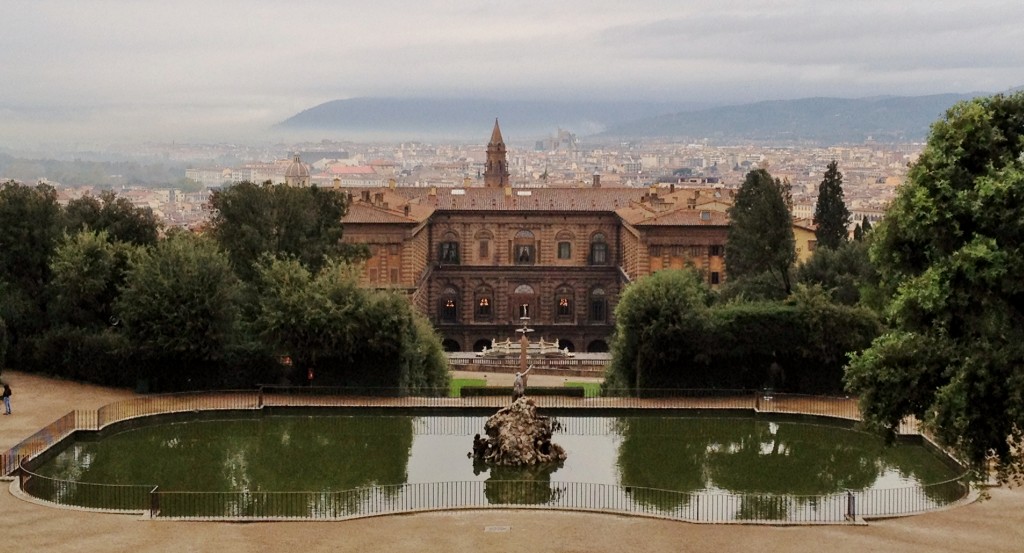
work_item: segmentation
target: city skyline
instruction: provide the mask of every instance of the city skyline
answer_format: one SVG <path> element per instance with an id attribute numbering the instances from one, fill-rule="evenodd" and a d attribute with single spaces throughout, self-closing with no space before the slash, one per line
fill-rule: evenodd
<path id="1" fill-rule="evenodd" d="M 274 140 L 272 125 L 304 109 L 331 100 L 366 96 L 581 100 L 640 100 L 723 104 L 816 96 L 855 97 L 1005 90 L 1022 85 L 1024 30 L 1016 24 L 1024 14 L 1020 1 L 987 0 L 969 5 L 954 1 L 825 3 L 797 0 L 778 2 L 581 2 L 406 2 L 388 1 L 351 5 L 314 1 L 291 7 L 267 1 L 200 3 L 189 0 L 162 6 L 113 0 L 86 3 L 14 1 L 7 7 L 0 35 L 0 62 L 6 78 L 0 93 L 0 147 L 38 143 L 161 140 Z"/>

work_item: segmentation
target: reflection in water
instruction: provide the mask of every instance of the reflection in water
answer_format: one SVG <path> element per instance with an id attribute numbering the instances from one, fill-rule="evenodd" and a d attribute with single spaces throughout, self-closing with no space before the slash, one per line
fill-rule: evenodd
<path id="1" fill-rule="evenodd" d="M 432 495 L 409 497 L 411 487 L 437 482 L 476 481 L 480 504 L 520 505 L 555 504 L 587 500 L 565 496 L 565 488 L 584 489 L 572 483 L 594 484 L 613 506 L 624 500 L 641 508 L 693 518 L 734 519 L 773 519 L 797 509 L 841 508 L 816 504 L 820 497 L 835 493 L 838 506 L 846 490 L 865 490 L 947 480 L 954 475 L 946 465 L 922 447 L 885 447 L 877 437 L 832 426 L 769 421 L 751 417 L 557 417 L 563 428 L 558 437 L 570 456 L 564 465 L 519 468 L 476 466 L 468 456 L 474 434 L 481 431 L 485 417 L 425 417 L 362 415 L 256 416 L 151 425 L 74 443 L 38 470 L 41 474 L 67 480 L 121 484 L 156 484 L 163 490 L 228 492 L 228 506 L 212 505 L 209 511 L 248 514 L 284 509 L 296 516 L 324 513 L 334 516 L 385 508 L 392 504 L 432 506 L 439 500 Z M 956 483 L 923 489 L 924 500 L 942 504 L 959 497 L 963 487 Z M 315 492 L 281 508 L 284 491 Z M 195 505 L 177 507 L 171 495 L 161 505 L 166 512 L 197 510 Z M 74 487 L 52 493 L 75 494 Z"/>

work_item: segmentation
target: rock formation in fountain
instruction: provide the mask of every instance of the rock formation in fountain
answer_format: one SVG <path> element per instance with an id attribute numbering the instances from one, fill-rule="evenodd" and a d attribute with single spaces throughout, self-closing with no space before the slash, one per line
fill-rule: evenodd
<path id="1" fill-rule="evenodd" d="M 557 422 L 538 414 L 534 401 L 528 397 L 520 397 L 509 406 L 501 409 L 487 420 L 484 426 L 485 436 L 475 435 L 472 456 L 477 460 L 493 465 L 514 466 L 526 466 L 560 462 L 566 460 L 566 454 L 563 448 L 551 441 L 553 431 L 557 429 Z"/>

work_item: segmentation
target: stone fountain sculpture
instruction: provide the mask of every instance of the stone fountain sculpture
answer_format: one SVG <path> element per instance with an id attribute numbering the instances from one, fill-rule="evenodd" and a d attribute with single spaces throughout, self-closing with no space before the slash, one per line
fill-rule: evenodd
<path id="1" fill-rule="evenodd" d="M 474 438 L 472 456 L 475 461 L 498 466 L 533 466 L 554 463 L 560 463 L 567 458 L 563 448 L 551 441 L 552 435 L 559 425 L 549 417 L 538 415 L 536 403 L 526 395 L 526 377 L 534 366 L 526 367 L 527 353 L 529 349 L 527 333 L 531 331 L 528 327 L 528 314 L 524 305 L 522 315 L 523 328 L 517 330 L 521 332 L 520 365 L 521 371 L 517 372 L 513 388 L 513 401 L 510 405 L 499 410 L 487 420 L 484 426 L 484 436 L 477 434 Z"/>

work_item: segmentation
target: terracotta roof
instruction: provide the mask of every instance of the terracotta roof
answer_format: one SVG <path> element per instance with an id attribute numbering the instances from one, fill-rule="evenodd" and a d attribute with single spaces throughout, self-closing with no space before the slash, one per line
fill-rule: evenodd
<path id="1" fill-rule="evenodd" d="M 354 193 L 343 221 L 344 224 L 373 223 L 417 223 L 427 220 L 432 214 L 435 209 L 417 200 L 404 197 L 387 188 L 375 188 L 367 190 L 359 190 Z M 369 202 L 362 199 L 365 191 L 369 191 Z"/>
<path id="2" fill-rule="evenodd" d="M 693 209 L 678 205 L 659 211 L 644 205 L 635 204 L 629 207 L 618 210 L 617 214 L 627 223 L 636 226 L 662 225 L 667 226 L 727 226 L 729 220 L 726 214 L 721 211 Z"/>
<path id="3" fill-rule="evenodd" d="M 508 194 L 506 188 L 487 188 L 481 187 L 459 188 L 438 187 L 431 195 L 431 188 L 395 188 L 395 192 L 409 198 L 418 198 L 425 204 L 438 210 L 467 211 L 612 211 L 629 205 L 631 201 L 638 201 L 647 193 L 647 189 L 635 188 L 512 188 Z"/>

